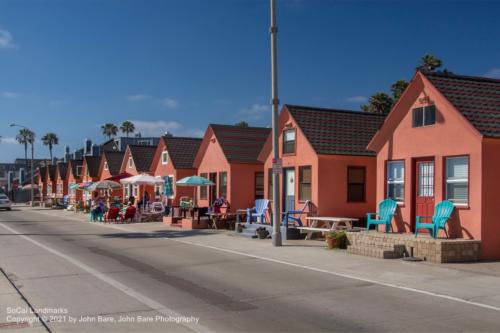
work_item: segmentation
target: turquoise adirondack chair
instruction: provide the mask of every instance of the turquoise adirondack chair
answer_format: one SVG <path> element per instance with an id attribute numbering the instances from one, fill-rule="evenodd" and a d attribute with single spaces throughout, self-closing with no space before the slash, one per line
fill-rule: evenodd
<path id="1" fill-rule="evenodd" d="M 379 208 L 378 213 L 367 213 L 367 233 L 370 229 L 370 226 L 373 225 L 377 226 L 380 225 L 385 225 L 385 232 L 388 233 L 391 228 L 391 222 L 395 212 L 397 205 L 396 201 L 390 199 L 386 199 L 379 203 Z"/>
<path id="2" fill-rule="evenodd" d="M 434 239 L 436 238 L 438 233 L 440 229 L 444 230 L 447 238 L 448 236 L 445 226 L 447 222 L 450 218 L 454 208 L 454 204 L 450 201 L 446 200 L 437 204 L 435 207 L 433 216 L 416 216 L 415 238 L 417 237 L 419 229 L 428 229 Z M 431 223 L 425 223 L 421 221 L 425 218 L 432 218 Z"/>

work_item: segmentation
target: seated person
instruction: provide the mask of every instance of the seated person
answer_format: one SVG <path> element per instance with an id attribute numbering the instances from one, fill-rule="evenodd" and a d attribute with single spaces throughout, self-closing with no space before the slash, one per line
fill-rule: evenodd
<path id="1" fill-rule="evenodd" d="M 114 205 L 110 207 L 105 217 L 106 222 L 111 220 L 116 221 L 120 212 L 120 209 L 116 206 Z"/>
<path id="2" fill-rule="evenodd" d="M 223 197 L 219 197 L 213 202 L 212 207 L 212 213 L 216 214 L 220 214 L 222 212 L 222 208 L 228 208 L 229 206 L 229 202 Z"/>
<path id="3" fill-rule="evenodd" d="M 136 207 L 131 204 L 130 204 L 120 212 L 120 220 L 124 222 L 125 221 L 129 220 L 132 221 L 135 216 L 136 212 Z"/>

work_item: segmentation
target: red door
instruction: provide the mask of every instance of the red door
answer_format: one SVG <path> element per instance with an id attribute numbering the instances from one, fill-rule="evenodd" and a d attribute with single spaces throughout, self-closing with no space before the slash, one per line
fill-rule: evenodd
<path id="1" fill-rule="evenodd" d="M 416 174 L 415 178 L 416 182 L 415 191 L 416 189 L 415 198 L 415 216 L 432 216 L 434 211 L 435 197 L 435 189 L 434 185 L 435 179 L 435 173 L 434 160 L 417 160 L 415 170 Z M 421 222 L 430 222 L 430 219 L 425 219 Z"/>

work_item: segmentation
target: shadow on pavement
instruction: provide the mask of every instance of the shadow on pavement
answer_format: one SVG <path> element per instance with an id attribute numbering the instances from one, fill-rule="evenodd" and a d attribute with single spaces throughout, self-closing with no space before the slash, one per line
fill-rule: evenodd
<path id="1" fill-rule="evenodd" d="M 146 232 L 128 232 L 105 234 L 100 235 L 105 238 L 120 238 L 133 239 L 156 238 L 178 238 L 192 236 L 207 236 L 214 235 L 214 233 L 207 230 L 178 230 L 180 231 L 172 230 L 156 230 L 158 231 Z"/>

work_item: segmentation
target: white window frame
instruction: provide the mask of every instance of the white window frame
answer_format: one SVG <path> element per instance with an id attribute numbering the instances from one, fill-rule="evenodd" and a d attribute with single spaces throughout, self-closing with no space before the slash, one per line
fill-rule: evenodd
<path id="1" fill-rule="evenodd" d="M 81 175 L 83 166 L 76 166 L 76 175 L 74 176 L 79 177 Z"/>
<path id="2" fill-rule="evenodd" d="M 133 160 L 132 156 L 129 156 L 128 163 L 128 167 L 131 168 L 133 167 Z"/>
<path id="3" fill-rule="evenodd" d="M 167 150 L 163 150 L 161 156 L 162 165 L 164 165 L 168 164 L 169 159 L 168 152 Z"/>
<path id="4" fill-rule="evenodd" d="M 108 171 L 109 169 L 109 167 L 107 161 L 104 161 L 104 170 Z"/>
<path id="5" fill-rule="evenodd" d="M 385 183 L 386 181 L 386 197 L 389 198 L 389 192 L 390 194 L 389 187 L 391 185 L 397 185 L 402 184 L 402 193 L 403 197 L 402 200 L 394 199 L 399 204 L 404 204 L 405 196 L 405 161 L 403 160 L 388 160 L 386 163 L 386 170 L 387 168 L 386 174 L 387 172 Z M 390 180 L 390 172 L 391 168 L 390 165 L 392 164 L 402 164 L 402 179 L 400 180 Z"/>
<path id="6" fill-rule="evenodd" d="M 460 156 L 455 156 L 445 157 L 445 199 L 451 201 L 455 206 L 462 207 L 468 207 L 470 200 L 469 196 L 470 194 L 470 181 L 469 176 L 470 172 L 469 167 L 470 169 L 470 159 L 468 155 L 464 155 Z M 466 178 L 448 179 L 448 161 L 457 159 L 466 159 L 467 165 L 467 174 Z M 465 203 L 462 202 L 458 203 L 448 197 L 448 184 L 467 184 L 467 202 Z"/>
<path id="7" fill-rule="evenodd" d="M 139 186 L 137 185 L 133 185 L 132 190 L 132 195 L 137 198 L 138 196 Z"/>

